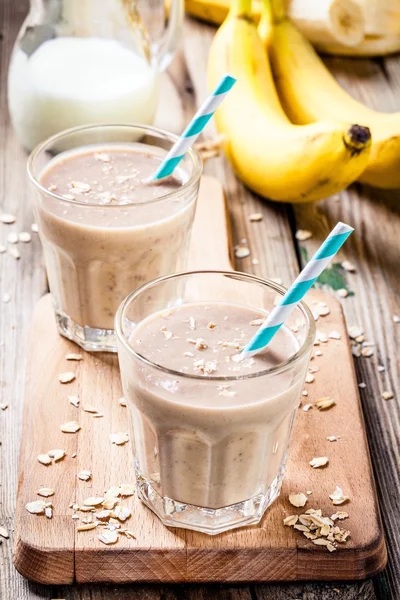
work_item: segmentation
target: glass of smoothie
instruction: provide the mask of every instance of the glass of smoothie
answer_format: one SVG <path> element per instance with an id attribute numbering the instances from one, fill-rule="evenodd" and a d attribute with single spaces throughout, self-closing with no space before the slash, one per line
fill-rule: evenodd
<path id="1" fill-rule="evenodd" d="M 315 324 L 311 312 L 303 302 L 296 307 L 287 323 L 281 327 L 267 348 L 255 356 L 239 361 L 239 353 L 286 290 L 275 283 L 242 273 L 205 271 L 178 274 L 152 281 L 130 294 L 118 309 L 115 325 L 124 396 L 132 414 L 132 435 L 138 495 L 144 503 L 154 511 L 165 525 L 192 529 L 210 534 L 216 534 L 234 528 L 259 522 L 268 506 L 278 497 L 281 488 L 293 426 L 301 395 L 315 335 Z"/>
<path id="2" fill-rule="evenodd" d="M 132 290 L 157 277 L 185 269 L 189 241 L 202 169 L 201 159 L 195 150 L 189 150 L 172 175 L 160 183 L 146 183 L 177 138 L 172 134 L 151 127 L 138 125 L 95 125 L 71 129 L 52 137 L 35 149 L 28 160 L 28 171 L 34 190 L 34 211 L 43 247 L 49 282 L 59 332 L 88 351 L 116 351 L 114 328 L 114 317 L 119 304 Z"/>

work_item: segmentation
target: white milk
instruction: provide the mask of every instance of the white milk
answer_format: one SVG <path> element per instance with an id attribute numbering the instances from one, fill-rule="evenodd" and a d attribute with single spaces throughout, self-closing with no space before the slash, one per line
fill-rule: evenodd
<path id="1" fill-rule="evenodd" d="M 10 113 L 16 133 L 24 147 L 29 150 L 48 137 L 70 127 L 91 123 L 133 123 L 152 124 L 158 97 L 158 72 L 142 58 L 115 40 L 90 37 L 89 38 L 60 37 L 44 42 L 30 57 L 18 47 L 14 54 L 10 67 L 8 87 Z"/>

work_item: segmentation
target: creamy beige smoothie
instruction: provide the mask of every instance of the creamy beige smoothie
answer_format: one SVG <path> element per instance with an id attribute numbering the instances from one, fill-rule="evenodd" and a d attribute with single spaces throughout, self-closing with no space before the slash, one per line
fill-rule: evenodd
<path id="1" fill-rule="evenodd" d="M 304 364 L 275 374 L 267 373 L 296 354 L 300 345 L 293 332 L 285 326 L 280 329 L 267 349 L 256 356 L 238 362 L 238 353 L 251 338 L 267 314 L 235 303 L 206 302 L 197 304 L 185 304 L 149 316 L 135 327 L 129 339 L 129 346 L 146 361 L 133 361 L 126 349 L 121 348 L 119 353 L 125 397 L 133 413 L 133 429 L 136 465 L 140 477 L 151 482 L 159 495 L 183 503 L 216 509 L 242 502 L 275 489 L 278 494 L 285 465 L 290 435 L 306 372 Z"/>
<path id="2" fill-rule="evenodd" d="M 73 340 L 75 331 L 84 328 L 108 332 L 113 330 L 115 312 L 125 296 L 140 285 L 156 277 L 182 270 L 186 263 L 189 238 L 198 190 L 198 180 L 189 186 L 191 174 L 186 166 L 177 166 L 173 176 L 159 183 L 150 184 L 146 182 L 155 171 L 166 154 L 165 149 L 135 141 L 81 145 L 64 151 L 62 143 L 58 144 L 56 155 L 37 174 L 35 213 L 43 246 L 50 287 L 55 303 L 56 317 L 71 327 Z"/>

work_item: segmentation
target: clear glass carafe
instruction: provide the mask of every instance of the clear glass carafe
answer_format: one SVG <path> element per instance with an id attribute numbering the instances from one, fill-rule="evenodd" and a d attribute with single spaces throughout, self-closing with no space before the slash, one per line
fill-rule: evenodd
<path id="1" fill-rule="evenodd" d="M 183 14 L 183 0 L 31 0 L 31 8 L 17 38 L 10 63 L 8 85 L 9 110 L 15 131 L 23 146 L 29 150 L 48 137 L 68 128 L 89 123 L 133 123 L 152 124 L 158 103 L 158 75 L 171 61 L 179 40 Z"/>

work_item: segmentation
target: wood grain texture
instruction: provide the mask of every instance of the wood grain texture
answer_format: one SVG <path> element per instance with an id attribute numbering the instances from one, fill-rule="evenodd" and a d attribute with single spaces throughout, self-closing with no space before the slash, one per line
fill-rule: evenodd
<path id="1" fill-rule="evenodd" d="M 389 545 L 389 566 L 384 576 L 375 580 L 376 595 L 371 581 L 352 584 L 328 584 L 309 583 L 261 586 L 142 586 L 106 587 L 97 585 L 50 587 L 29 583 L 14 570 L 11 558 L 12 541 L 5 541 L 0 547 L 0 597 L 15 600 L 50 600 L 54 598 L 73 600 L 125 600 L 135 597 L 147 600 L 181 598 L 209 599 L 213 598 L 265 600 L 371 600 L 397 600 L 400 596 L 400 536 L 398 522 L 398 482 L 400 467 L 396 461 L 399 454 L 399 412 L 397 403 L 394 407 L 381 406 L 377 392 L 377 375 L 374 367 L 366 359 L 355 364 L 359 381 L 365 381 L 368 387 L 361 392 L 376 475 L 378 480 Z M 0 256 L 0 292 L 12 292 L 12 305 L 1 305 L 0 316 L 0 375 L 2 401 L 8 401 L 11 407 L 0 416 L 0 522 L 6 524 L 11 532 L 17 482 L 17 459 L 21 433 L 24 369 L 29 325 L 33 306 L 46 288 L 39 241 L 35 238 L 32 245 L 22 248 L 23 256 L 19 263 L 4 255 Z M 289 284 L 298 269 L 296 242 L 292 236 L 296 226 L 292 211 L 286 206 L 266 202 L 247 192 L 235 178 L 225 159 L 211 160 L 205 171 L 216 175 L 226 187 L 235 244 L 248 235 L 253 258 L 259 259 L 259 265 L 251 265 L 251 258 L 237 261 L 237 269 L 253 271 L 262 276 L 279 277 Z M 28 229 L 32 218 L 25 169 L 25 156 L 15 139 L 7 117 L 6 94 L 6 80 L 9 58 L 16 34 L 28 10 L 28 0 L 1 0 L 0 5 L 0 30 L 3 36 L 0 42 L 0 157 L 1 208 L 18 214 L 17 229 Z M 162 101 L 157 116 L 157 124 L 173 131 L 180 132 L 205 94 L 205 72 L 206 54 L 214 29 L 188 20 L 185 27 L 183 41 L 184 51 L 178 54 L 167 75 L 162 78 Z M 400 66 L 399 57 L 390 57 L 383 61 L 333 60 L 330 64 L 344 85 L 366 102 L 371 102 L 371 89 L 376 107 L 391 110 L 399 96 Z M 360 209 L 363 196 L 355 187 L 350 203 L 355 207 L 352 224 L 363 231 L 375 232 L 376 220 L 365 222 Z M 359 293 L 358 303 L 365 311 L 372 302 L 363 279 L 364 271 L 349 276 L 351 287 Z M 391 215 L 391 228 L 399 227 L 397 194 L 384 193 L 384 202 Z M 384 298 L 391 295 L 393 275 L 389 282 L 381 273 L 379 292 Z M 256 211 L 262 212 L 265 218 L 261 223 L 249 224 L 247 215 Z M 393 324 L 387 319 L 382 325 L 382 337 L 392 336 Z M 347 297 L 344 309 L 351 325 L 358 315 L 355 308 L 352 319 L 348 308 L 354 301 Z M 386 354 L 388 368 L 398 364 L 398 351 Z M 394 239 L 391 255 L 395 255 L 400 249 L 399 239 Z M 4 243 L 8 228 L 0 226 L 0 243 Z M 366 191 L 374 197 L 380 202 L 381 192 Z M 214 135 L 211 126 L 205 135 Z"/>
<path id="2" fill-rule="evenodd" d="M 35 311 L 32 323 L 25 404 L 16 523 L 15 565 L 22 574 L 40 583 L 103 582 L 111 583 L 145 582 L 280 581 L 347 579 L 362 579 L 382 569 L 387 561 L 351 355 L 340 305 L 332 298 L 321 292 L 313 292 L 309 297 L 311 308 L 318 300 L 327 300 L 331 313 L 318 321 L 318 329 L 327 335 L 333 330 L 340 332 L 341 338 L 319 346 L 324 356 L 315 356 L 311 364 L 318 369 L 314 382 L 306 386 L 309 395 L 303 402 L 313 402 L 323 396 L 332 396 L 338 404 L 328 412 L 299 410 L 287 472 L 281 496 L 267 512 L 259 526 L 247 527 L 217 536 L 208 536 L 185 530 L 167 529 L 137 500 L 131 502 L 132 518 L 128 526 L 135 533 L 136 540 L 121 538 L 117 546 L 106 547 L 99 542 L 95 531 L 74 534 L 76 524 L 71 518 L 70 503 L 82 504 L 88 496 L 101 496 L 109 487 L 134 481 L 133 463 L 130 444 L 120 447 L 110 444 L 109 433 L 129 430 L 127 409 L 119 406 L 117 400 L 122 394 L 116 355 L 85 354 L 83 360 L 75 365 L 65 360 L 65 355 L 74 350 L 74 345 L 57 334 L 51 311 L 50 296 L 42 298 Z M 332 554 L 308 541 L 297 532 L 283 526 L 282 519 L 289 514 L 298 513 L 288 502 L 288 493 L 312 490 L 307 506 L 322 508 L 325 516 L 337 511 L 328 498 L 339 484 L 352 498 L 346 509 L 350 516 L 344 525 L 351 530 L 351 540 Z M 188 269 L 205 269 L 212 258 L 214 268 L 230 268 L 224 196 L 216 180 L 203 178 L 199 197 Z M 28 514 L 24 504 L 35 499 L 39 486 L 52 487 L 56 492 L 54 499 L 54 518 L 50 520 Z M 49 446 L 66 449 L 67 457 L 61 462 L 46 468 L 35 460 L 36 455 L 47 451 Z M 95 407 L 105 418 L 98 419 L 69 403 L 66 396 L 72 393 L 78 394 L 82 403 Z M 77 419 L 82 430 L 76 435 L 62 434 L 59 424 Z M 316 470 L 308 465 L 313 456 L 329 456 L 329 468 Z M 58 382 L 58 374 L 67 369 L 73 369 L 77 379 L 66 386 Z M 76 473 L 85 468 L 94 473 L 91 482 L 79 481 Z M 207 255 L 203 237 L 205 229 L 212 242 L 212 257 Z M 334 443 L 327 441 L 327 435 L 340 435 L 341 439 Z"/>

